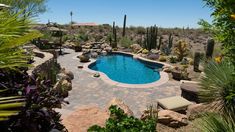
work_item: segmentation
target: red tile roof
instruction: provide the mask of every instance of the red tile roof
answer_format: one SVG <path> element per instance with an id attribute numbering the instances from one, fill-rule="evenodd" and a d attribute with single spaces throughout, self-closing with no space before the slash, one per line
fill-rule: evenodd
<path id="1" fill-rule="evenodd" d="M 94 23 L 90 22 L 92 23 L 78 23 L 72 25 L 74 26 L 98 26 L 96 25 L 98 24 Z"/>

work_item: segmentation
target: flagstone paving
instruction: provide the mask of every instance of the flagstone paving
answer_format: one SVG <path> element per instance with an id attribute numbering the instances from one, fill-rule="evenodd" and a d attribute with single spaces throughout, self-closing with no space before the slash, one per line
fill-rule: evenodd
<path id="1" fill-rule="evenodd" d="M 74 80 L 72 80 L 72 84 L 73 88 L 69 93 L 69 97 L 65 99 L 71 104 L 63 106 L 60 111 L 64 117 L 65 116 L 76 110 L 76 109 L 91 105 L 101 107 L 99 108 L 104 108 L 109 101 L 115 97 L 122 100 L 126 103 L 138 118 L 143 110 L 145 110 L 148 104 L 155 104 L 157 99 L 178 95 L 182 94 L 179 85 L 181 84 L 177 81 L 170 81 L 157 87 L 145 88 L 137 88 L 139 89 L 132 88 L 118 87 L 114 85 L 110 85 L 99 78 L 94 78 L 92 74 L 86 71 L 77 68 L 78 65 L 84 65 L 76 58 L 79 54 L 70 49 L 65 49 L 65 52 L 70 53 L 59 57 L 57 60 L 60 65 L 68 70 L 72 71 L 74 74 Z"/>

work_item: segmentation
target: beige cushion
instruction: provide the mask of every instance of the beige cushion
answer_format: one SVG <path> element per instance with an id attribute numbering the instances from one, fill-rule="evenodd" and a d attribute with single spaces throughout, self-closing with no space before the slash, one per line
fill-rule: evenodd
<path id="1" fill-rule="evenodd" d="M 162 99 L 159 99 L 158 102 L 159 104 L 162 108 L 176 111 L 180 110 L 184 110 L 188 107 L 187 106 L 192 104 L 191 102 L 185 99 L 180 96 L 173 96 L 175 97 L 170 97 Z"/>

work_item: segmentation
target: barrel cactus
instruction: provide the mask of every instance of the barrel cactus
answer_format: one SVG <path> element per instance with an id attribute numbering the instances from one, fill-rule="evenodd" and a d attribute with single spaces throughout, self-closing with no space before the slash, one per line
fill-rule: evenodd
<path id="1" fill-rule="evenodd" d="M 195 52 L 194 55 L 194 64 L 193 62 L 194 69 L 195 72 L 201 71 L 199 69 L 200 60 L 200 56 L 201 56 L 200 52 Z"/>
<path id="2" fill-rule="evenodd" d="M 212 58 L 214 47 L 214 43 L 215 43 L 213 39 L 208 39 L 207 43 L 206 54 L 207 59 L 208 58 Z"/>

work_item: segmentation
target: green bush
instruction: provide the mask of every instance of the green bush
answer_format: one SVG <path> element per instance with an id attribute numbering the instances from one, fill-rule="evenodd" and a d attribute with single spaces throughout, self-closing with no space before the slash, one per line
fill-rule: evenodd
<path id="1" fill-rule="evenodd" d="M 106 122 L 105 127 L 101 127 L 97 125 L 95 125 L 89 128 L 88 131 L 89 132 L 155 132 L 156 130 L 156 118 L 149 118 L 145 120 L 144 121 L 139 119 L 132 116 L 127 116 L 129 115 L 125 114 L 123 110 L 119 108 L 115 105 L 113 106 L 112 104 L 109 109 L 110 113 L 110 117 Z"/>
<path id="2" fill-rule="evenodd" d="M 122 46 L 126 48 L 129 48 L 132 43 L 133 45 L 133 41 L 130 39 L 126 37 L 122 37 L 124 38 L 121 38 L 119 42 L 121 45 Z"/>

